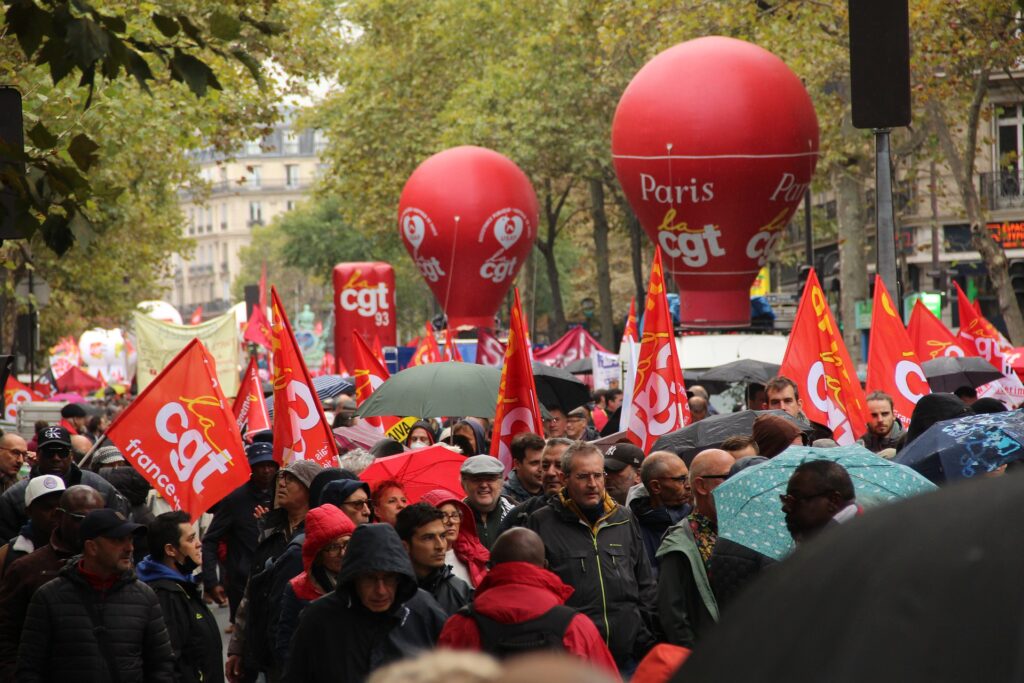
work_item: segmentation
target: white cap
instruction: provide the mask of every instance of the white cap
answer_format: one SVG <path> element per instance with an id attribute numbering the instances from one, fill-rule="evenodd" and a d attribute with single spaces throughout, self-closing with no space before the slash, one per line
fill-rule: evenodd
<path id="1" fill-rule="evenodd" d="M 25 491 L 25 507 L 29 507 L 34 500 L 42 496 L 63 492 L 66 488 L 63 480 L 59 476 L 46 474 L 38 476 L 30 480 Z"/>

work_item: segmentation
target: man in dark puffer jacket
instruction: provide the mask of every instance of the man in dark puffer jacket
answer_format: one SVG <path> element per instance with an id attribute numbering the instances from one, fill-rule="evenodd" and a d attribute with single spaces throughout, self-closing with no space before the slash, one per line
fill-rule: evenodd
<path id="1" fill-rule="evenodd" d="M 136 578 L 132 570 L 133 534 L 143 527 L 127 521 L 120 513 L 104 509 L 89 512 L 78 530 L 83 544 L 83 555 L 68 562 L 56 578 L 39 589 L 32 598 L 20 643 L 16 676 L 18 682 L 69 681 L 80 683 L 116 681 L 120 683 L 174 683 L 174 666 L 171 646 L 158 599 L 152 590 Z"/>

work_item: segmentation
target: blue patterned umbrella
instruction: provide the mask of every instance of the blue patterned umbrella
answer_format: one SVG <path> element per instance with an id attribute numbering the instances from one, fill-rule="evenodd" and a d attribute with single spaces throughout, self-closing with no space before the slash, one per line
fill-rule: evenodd
<path id="1" fill-rule="evenodd" d="M 349 392 L 353 390 L 354 385 L 349 379 L 339 375 L 323 375 L 312 378 L 313 387 L 321 403 L 344 392 Z M 273 418 L 273 396 L 266 397 L 266 403 L 269 417 Z"/>
<path id="2" fill-rule="evenodd" d="M 835 448 L 792 447 L 765 463 L 745 469 L 716 488 L 714 492 L 718 522 L 719 535 L 775 559 L 781 559 L 793 549 L 793 542 L 786 525 L 779 496 L 785 493 L 789 479 L 799 464 L 812 460 L 832 460 L 843 466 L 852 477 L 858 504 L 868 507 L 933 490 L 935 485 L 910 468 L 891 462 L 858 445 Z"/>
<path id="3" fill-rule="evenodd" d="M 941 421 L 931 426 L 896 455 L 895 461 L 914 469 L 935 483 L 972 477 L 992 471 L 1011 461 L 1024 459 L 1024 413 L 1020 410 L 1006 412 L 972 415 Z"/>

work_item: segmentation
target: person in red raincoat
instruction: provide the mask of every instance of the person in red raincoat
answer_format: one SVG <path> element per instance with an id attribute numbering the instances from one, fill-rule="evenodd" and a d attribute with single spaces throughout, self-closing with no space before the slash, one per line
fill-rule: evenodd
<path id="1" fill-rule="evenodd" d="M 476 613 L 503 624 L 516 624 L 539 618 L 553 608 L 564 604 L 573 592 L 573 588 L 562 582 L 558 576 L 545 568 L 546 561 L 543 542 L 535 532 L 524 528 L 513 528 L 502 534 L 496 541 L 491 554 L 492 569 L 477 588 L 472 607 Z M 580 657 L 618 677 L 618 670 L 611 654 L 594 623 L 585 614 L 577 613 L 570 621 L 561 640 L 566 652 Z M 484 649 L 477 624 L 472 616 L 456 612 L 445 624 L 438 641 L 438 647 L 480 651 Z"/>

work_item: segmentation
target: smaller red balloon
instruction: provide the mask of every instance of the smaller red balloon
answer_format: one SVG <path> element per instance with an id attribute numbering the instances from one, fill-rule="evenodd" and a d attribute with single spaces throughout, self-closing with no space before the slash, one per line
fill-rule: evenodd
<path id="1" fill-rule="evenodd" d="M 530 181 L 518 166 L 502 154 L 481 147 L 463 146 L 446 150 L 427 158 L 411 175 L 402 191 L 399 208 L 399 231 L 404 244 L 449 319 L 449 325 L 454 328 L 466 326 L 492 328 L 498 307 L 532 248 L 536 235 L 538 204 Z"/>

